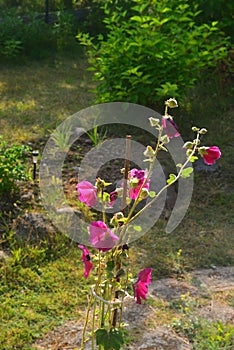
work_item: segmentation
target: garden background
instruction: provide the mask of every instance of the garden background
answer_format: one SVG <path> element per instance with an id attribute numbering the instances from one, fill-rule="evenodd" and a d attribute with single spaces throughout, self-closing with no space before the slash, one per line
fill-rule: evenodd
<path id="1" fill-rule="evenodd" d="M 216 269 L 234 265 L 234 223 L 233 218 L 234 204 L 234 194 L 233 67 L 233 2 L 216 0 L 195 1 L 191 0 L 141 1 L 102 0 L 86 1 L 38 0 L 32 1 L 0 0 L 0 136 L 0 192 L 0 259 L 1 284 L 0 289 L 1 308 L 0 313 L 0 349 L 38 349 L 34 343 L 48 332 L 72 319 L 81 323 L 86 305 L 88 288 L 83 277 L 81 254 L 76 245 L 50 225 L 40 201 L 37 182 L 32 180 L 33 168 L 31 150 L 37 149 L 41 153 L 51 132 L 67 117 L 98 102 L 127 101 L 151 107 L 162 113 L 164 99 L 174 96 L 178 99 L 179 107 L 174 114 L 184 141 L 192 137 L 191 129 L 193 125 L 208 128 L 205 143 L 219 145 L 223 157 L 211 168 L 197 166 L 195 173 L 195 189 L 190 207 L 183 221 L 172 234 L 164 233 L 165 223 L 169 214 L 165 212 L 152 230 L 130 247 L 135 271 L 146 266 L 153 267 L 153 281 L 168 277 L 193 285 L 192 271 L 202 268 Z M 200 318 L 190 317 L 202 306 L 217 303 L 233 308 L 234 290 L 232 284 L 227 288 L 197 295 L 177 296 L 173 301 L 151 296 L 147 302 L 156 310 L 154 315 L 144 320 L 144 327 L 151 329 L 165 325 L 190 342 L 193 349 L 231 349 L 234 334 L 233 323 L 229 320 L 213 320 L 207 324 Z M 64 184 L 71 204 L 81 211 L 82 207 L 75 199 L 76 176 L 73 168 L 78 166 L 86 151 L 102 140 L 103 130 L 97 129 L 96 138 L 84 137 L 83 142 L 71 150 L 72 162 L 68 162 Z M 129 343 L 142 335 L 137 328 L 129 331 Z M 148 141 L 138 135 L 136 130 L 134 138 L 144 143 Z M 109 130 L 105 137 L 113 136 L 113 130 Z"/>

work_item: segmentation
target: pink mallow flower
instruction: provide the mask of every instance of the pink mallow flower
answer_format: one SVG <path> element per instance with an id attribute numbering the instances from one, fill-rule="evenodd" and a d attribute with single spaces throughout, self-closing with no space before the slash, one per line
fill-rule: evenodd
<path id="1" fill-rule="evenodd" d="M 148 286 L 150 285 L 151 281 L 152 268 L 147 268 L 143 270 L 138 274 L 138 279 L 136 283 L 134 285 L 134 297 L 137 303 L 140 304 L 141 304 L 141 299 L 146 300 L 146 296 L 148 292 Z"/>
<path id="2" fill-rule="evenodd" d="M 87 206 L 92 207 L 97 203 L 97 188 L 87 181 L 80 181 L 82 182 L 78 183 L 77 187 L 79 198 L 80 201 L 85 203 Z"/>
<path id="3" fill-rule="evenodd" d="M 115 245 L 115 241 L 119 239 L 107 226 L 104 222 L 100 221 L 95 221 L 97 222 L 92 222 L 89 227 L 90 235 L 90 241 L 91 243 L 95 248 L 105 252 L 112 249 Z"/>
<path id="4" fill-rule="evenodd" d="M 82 260 L 84 264 L 84 277 L 86 278 L 88 277 L 90 272 L 93 267 L 93 265 L 90 259 L 89 251 L 88 250 L 85 246 L 81 245 L 78 245 L 79 248 L 82 249 L 83 253 L 82 256 Z"/>
<path id="5" fill-rule="evenodd" d="M 220 147 L 214 146 L 210 146 L 212 147 L 206 147 L 205 151 L 201 153 L 201 155 L 203 158 L 205 163 L 209 165 L 211 165 L 215 163 L 215 161 L 221 157 L 221 152 L 219 148 Z"/>
<path id="6" fill-rule="evenodd" d="M 129 194 L 130 198 L 135 200 L 136 199 L 138 195 L 142 185 L 145 180 L 147 175 L 146 171 L 142 170 L 139 170 L 135 168 L 131 170 L 129 174 L 130 179 L 130 189 Z M 148 178 L 146 182 L 143 187 L 143 188 L 148 190 L 149 188 L 149 180 Z"/>
<path id="7" fill-rule="evenodd" d="M 172 117 L 170 116 L 163 116 L 162 119 L 162 125 L 164 130 L 166 134 L 169 138 L 169 139 L 180 136 L 179 129 L 177 125 L 174 121 Z"/>

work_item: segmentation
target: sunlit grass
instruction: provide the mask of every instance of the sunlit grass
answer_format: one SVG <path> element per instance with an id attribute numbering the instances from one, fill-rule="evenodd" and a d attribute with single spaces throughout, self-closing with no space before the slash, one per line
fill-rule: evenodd
<path id="1" fill-rule="evenodd" d="M 89 91 L 93 88 L 89 74 L 86 70 L 86 60 L 80 57 L 66 58 L 61 56 L 56 59 L 53 58 L 45 62 L 35 62 L 21 66 L 10 66 L 0 71 L 0 89 L 1 93 L 0 108 L 0 131 L 3 136 L 9 140 L 27 141 L 34 140 L 49 134 L 57 125 L 69 116 L 92 104 L 93 100 L 93 95 Z"/>

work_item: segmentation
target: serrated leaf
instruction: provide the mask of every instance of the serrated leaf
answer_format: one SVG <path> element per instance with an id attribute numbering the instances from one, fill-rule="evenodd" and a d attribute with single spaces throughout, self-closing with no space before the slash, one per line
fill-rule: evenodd
<path id="1" fill-rule="evenodd" d="M 188 168 L 183 169 L 181 174 L 182 178 L 188 178 L 191 174 L 193 172 L 193 168 L 192 167 L 188 167 Z"/>
<path id="2" fill-rule="evenodd" d="M 169 177 L 169 179 L 167 179 L 167 183 L 170 184 L 174 182 L 176 178 L 176 175 L 174 174 L 170 174 Z"/>

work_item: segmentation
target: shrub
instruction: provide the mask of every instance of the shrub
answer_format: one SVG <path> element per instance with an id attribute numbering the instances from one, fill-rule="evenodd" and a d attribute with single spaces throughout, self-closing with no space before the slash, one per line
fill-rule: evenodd
<path id="1" fill-rule="evenodd" d="M 128 18 L 128 11 L 114 10 L 108 1 L 105 6 L 105 24 L 108 31 L 106 39 L 100 34 L 97 42 L 87 34 L 79 33 L 77 37 L 83 45 L 87 46 L 87 52 L 91 69 L 95 72 L 94 77 L 99 83 L 95 91 L 96 95 L 96 102 L 127 101 L 144 105 L 153 106 L 163 98 L 173 95 L 180 98 L 188 88 L 192 88 L 200 77 L 201 73 L 209 67 L 214 67 L 218 61 L 227 56 L 228 39 L 224 37 L 218 28 L 217 22 L 196 24 L 196 19 L 199 14 L 197 5 L 189 6 L 188 0 L 180 0 L 176 1 L 170 0 L 132 0 L 131 11 L 135 14 Z"/>
<path id="2" fill-rule="evenodd" d="M 7 146 L 6 141 L 0 136 L 0 194 L 9 193 L 13 190 L 17 188 L 17 181 L 30 179 L 30 176 L 27 171 L 27 167 L 25 161 L 27 154 L 30 150 L 29 146 L 11 144 L 11 146 Z"/>

